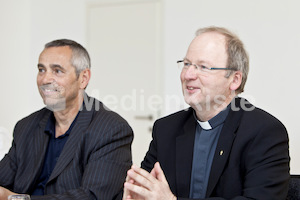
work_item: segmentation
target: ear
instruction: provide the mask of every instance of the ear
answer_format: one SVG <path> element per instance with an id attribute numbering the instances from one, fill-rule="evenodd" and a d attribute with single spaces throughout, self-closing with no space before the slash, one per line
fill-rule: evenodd
<path id="1" fill-rule="evenodd" d="M 89 82 L 91 75 L 90 69 L 86 69 L 82 71 L 81 71 L 79 79 L 80 79 L 80 89 L 85 89 L 87 86 Z"/>
<path id="2" fill-rule="evenodd" d="M 240 71 L 235 71 L 233 75 L 231 75 L 232 77 L 232 81 L 230 85 L 230 90 L 232 91 L 236 91 L 239 87 L 241 85 L 242 79 L 242 72 Z"/>

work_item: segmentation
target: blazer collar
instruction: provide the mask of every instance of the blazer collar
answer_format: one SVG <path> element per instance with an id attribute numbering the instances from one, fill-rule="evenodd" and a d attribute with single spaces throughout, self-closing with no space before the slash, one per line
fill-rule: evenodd
<path id="1" fill-rule="evenodd" d="M 242 115 L 244 111 L 241 109 L 240 104 L 240 98 L 236 98 L 231 102 L 236 105 L 237 110 L 234 110 L 230 108 L 230 110 L 224 124 L 221 132 L 219 138 L 212 164 L 209 180 L 206 195 L 208 197 L 211 195 L 223 171 L 227 161 L 229 157 L 233 142 L 235 138 L 240 122 Z"/>
<path id="2" fill-rule="evenodd" d="M 93 114 L 95 110 L 95 103 L 96 99 L 88 97 L 85 93 L 85 102 L 73 128 L 67 141 L 55 166 L 49 178 L 48 182 L 49 182 L 58 176 L 69 163 L 73 158 L 80 141 L 81 141 L 84 134 L 85 134 L 88 127 L 92 119 Z"/>
<path id="3" fill-rule="evenodd" d="M 231 102 L 235 105 L 234 109 L 230 109 L 227 117 L 224 123 L 222 130 L 220 134 L 213 161 L 208 184 L 206 195 L 208 197 L 211 195 L 222 173 L 229 157 L 233 142 L 235 138 L 240 122 L 242 116 L 244 111 L 242 110 L 240 104 L 241 100 L 240 98 L 236 98 Z M 197 123 L 193 115 L 193 109 L 191 108 L 187 111 L 189 116 L 184 125 L 183 133 L 176 137 L 176 188 L 178 196 L 189 196 L 192 164 L 195 134 L 195 131 Z"/>
<path id="4" fill-rule="evenodd" d="M 95 109 L 101 109 L 101 103 L 95 99 L 89 97 L 85 92 L 84 97 L 84 104 L 69 137 L 53 170 L 48 182 L 52 180 L 59 175 L 62 171 L 73 158 L 76 148 L 82 136 L 85 132 L 91 121 Z M 32 164 L 32 168 L 33 172 L 29 179 L 29 183 L 25 191 L 29 191 L 33 190 L 34 185 L 38 178 L 43 166 L 44 159 L 48 145 L 49 139 L 49 135 L 44 133 L 49 117 L 52 112 L 46 108 L 45 108 L 40 111 L 41 112 L 40 117 L 41 115 L 40 121 L 38 124 L 38 129 L 34 132 L 33 139 L 33 148 L 34 158 L 32 162 L 28 164 Z M 97 101 L 97 108 L 95 108 L 95 101 Z"/>
<path id="5" fill-rule="evenodd" d="M 50 137 L 46 134 L 44 132 L 47 122 L 51 113 L 52 112 L 45 108 L 40 111 L 41 113 L 41 117 L 37 130 L 34 131 L 33 136 L 33 154 L 34 154 L 32 162 L 28 163 L 32 168 L 32 173 L 29 177 L 28 183 L 33 183 L 31 184 L 27 184 L 28 188 L 25 188 L 24 191 L 31 190 L 33 190 L 34 185 L 37 180 L 42 169 L 44 158 L 48 144 L 49 138 Z"/>
<path id="6" fill-rule="evenodd" d="M 194 117 L 193 114 L 193 109 L 191 108 L 187 111 L 189 116 L 186 121 L 183 128 L 183 133 L 176 138 L 176 189 L 178 194 L 176 195 L 181 196 L 189 196 L 190 188 L 191 173 L 192 165 L 193 155 L 194 143 L 195 133 L 197 122 Z"/>

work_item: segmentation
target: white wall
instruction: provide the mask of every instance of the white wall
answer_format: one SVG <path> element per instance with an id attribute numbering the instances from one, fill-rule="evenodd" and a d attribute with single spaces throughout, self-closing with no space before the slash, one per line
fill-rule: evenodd
<path id="1" fill-rule="evenodd" d="M 188 46 L 196 29 L 200 27 L 213 25 L 222 26 L 229 28 L 239 35 L 245 45 L 250 57 L 250 71 L 244 94 L 257 106 L 262 108 L 274 115 L 284 123 L 288 131 L 290 140 L 291 168 L 292 173 L 300 173 L 300 150 L 299 143 L 300 139 L 299 130 L 299 117 L 300 109 L 298 105 L 298 101 L 300 97 L 299 89 L 300 83 L 299 79 L 300 69 L 300 63 L 299 59 L 300 53 L 300 14 L 299 10 L 300 5 L 300 1 L 296 0 L 266 0 L 262 1 L 256 0 L 249 1 L 243 0 L 228 0 L 224 1 L 218 0 L 166 0 L 164 12 L 164 38 L 165 82 L 165 93 L 181 95 L 179 76 L 176 70 L 176 61 L 184 57 Z"/>
<path id="2" fill-rule="evenodd" d="M 58 0 L 0 0 L 0 22 L 1 32 L 0 43 L 1 41 L 0 51 L 1 55 L 0 64 L 2 76 L 0 85 L 2 92 L 0 122 L 0 126 L 6 128 L 11 132 L 17 120 L 29 114 L 34 110 L 41 108 L 43 104 L 37 90 L 36 84 L 37 64 L 39 54 L 43 49 L 44 44 L 54 39 L 63 38 L 68 38 L 73 39 L 83 44 L 85 43 L 85 2 L 82 0 L 66 0 L 62 1 Z"/>
<path id="3" fill-rule="evenodd" d="M 0 0 L 0 29 L 1 27 L 0 36 L 0 70 L 1 75 L 0 82 L 1 95 L 0 106 L 0 139 L 2 140 L 0 143 L 0 150 L 7 149 L 10 145 L 11 137 L 10 139 L 12 129 L 17 119 L 22 117 L 29 112 L 28 105 L 29 105 L 30 87 L 28 79 L 31 75 L 28 71 L 30 52 L 29 47 L 30 27 L 29 29 L 30 20 L 29 18 L 31 9 L 29 0 L 17 0 L 13 1 L 7 0 Z M 3 152 L 0 152 L 0 156 L 3 156 Z M 9 137 L 4 137 L 4 135 Z"/>
<path id="4" fill-rule="evenodd" d="M 176 66 L 176 61 L 184 57 L 187 48 L 197 28 L 210 25 L 215 25 L 227 27 L 236 32 L 244 42 L 250 56 L 250 72 L 244 95 L 249 97 L 253 103 L 271 113 L 281 120 L 286 126 L 290 136 L 291 173 L 300 173 L 300 159 L 298 142 L 300 138 L 297 131 L 299 127 L 297 121 L 300 110 L 296 103 L 300 99 L 298 75 L 300 71 L 298 56 L 300 52 L 300 14 L 297 10 L 300 6 L 299 0 L 254 0 L 250 1 L 244 0 L 163 0 L 163 31 L 164 89 L 164 95 L 181 95 L 179 76 Z M 95 0 L 0 0 L 0 53 L 1 57 L 0 62 L 1 73 L 0 86 L 2 92 L 0 106 L 0 132 L 7 132 L 11 135 L 14 125 L 18 120 L 43 106 L 41 99 L 38 93 L 35 81 L 37 70 L 36 66 L 38 56 L 45 43 L 58 38 L 71 38 L 86 46 L 86 2 L 99 2 Z M 176 110 L 185 105 L 182 100 L 181 106 L 175 105 L 164 112 L 165 115 Z M 4 145 L 0 143 L 0 151 Z"/>

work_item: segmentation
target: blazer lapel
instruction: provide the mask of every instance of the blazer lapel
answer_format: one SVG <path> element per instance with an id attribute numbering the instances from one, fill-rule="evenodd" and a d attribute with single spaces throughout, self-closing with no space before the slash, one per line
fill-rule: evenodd
<path id="1" fill-rule="evenodd" d="M 31 185 L 27 184 L 28 188 L 24 189 L 24 191 L 30 190 L 28 189 L 33 186 L 35 182 L 39 175 L 43 165 L 44 159 L 48 144 L 49 138 L 49 137 L 44 131 L 49 118 L 51 112 L 49 110 L 45 110 L 46 114 L 44 115 L 39 123 L 39 125 L 38 130 L 36 130 L 33 137 L 33 141 L 34 159 L 33 163 L 28 163 L 28 165 L 32 165 L 33 172 L 30 176 L 28 182 L 28 183 L 32 183 Z"/>
<path id="2" fill-rule="evenodd" d="M 75 150 L 78 146 L 78 142 L 80 141 L 88 127 L 92 118 L 94 108 L 94 104 L 92 108 L 89 108 L 93 111 L 87 111 L 85 105 L 84 107 L 82 111 L 81 111 L 73 128 L 72 129 L 68 139 L 54 168 L 49 178 L 48 182 L 49 182 L 58 176 L 69 163 L 73 158 L 76 151 Z"/>
<path id="3" fill-rule="evenodd" d="M 209 180 L 206 195 L 206 197 L 209 197 L 212 193 L 223 171 L 227 161 L 229 157 L 233 142 L 235 138 L 236 134 L 240 121 L 243 111 L 244 110 L 239 109 L 239 111 L 235 111 L 231 110 L 230 111 L 226 119 L 221 132 L 219 138 L 212 164 Z"/>
<path id="4" fill-rule="evenodd" d="M 193 116 L 192 111 L 190 115 L 190 116 L 184 126 L 184 133 L 176 138 L 176 185 L 178 196 L 189 196 L 190 191 L 190 187 L 191 173 L 193 156 L 194 140 L 195 136 L 196 122 Z"/>

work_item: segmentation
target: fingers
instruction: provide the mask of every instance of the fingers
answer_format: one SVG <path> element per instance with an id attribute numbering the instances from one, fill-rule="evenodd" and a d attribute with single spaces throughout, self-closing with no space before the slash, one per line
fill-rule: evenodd
<path id="1" fill-rule="evenodd" d="M 126 180 L 124 184 L 123 196 L 122 200 L 132 200 L 136 198 L 134 198 L 135 194 L 132 193 L 134 192 L 129 191 L 125 186 L 126 181 L 127 182 L 133 184 L 135 184 L 134 180 L 130 179 L 130 177 L 128 176 L 126 176 Z"/>
<path id="2" fill-rule="evenodd" d="M 123 195 L 123 196 L 122 200 L 126 200 L 131 198 L 130 193 L 124 186 Z M 129 181 L 130 181 L 128 175 L 126 178 L 126 182 Z"/>
<path id="3" fill-rule="evenodd" d="M 165 176 L 163 171 L 159 163 L 160 162 L 156 162 L 153 169 L 154 169 L 157 179 L 163 182 L 168 184 L 168 183 Z"/>
<path id="4" fill-rule="evenodd" d="M 129 171 L 128 169 L 127 176 L 128 176 L 126 181 L 124 184 L 124 190 L 130 191 L 127 195 L 125 200 L 134 200 L 141 199 L 145 200 L 160 199 L 175 199 L 172 197 L 175 197 L 171 191 L 163 171 L 159 163 L 157 162 L 151 172 L 149 173 L 145 170 L 133 165 Z"/>
<path id="5" fill-rule="evenodd" d="M 158 182 L 158 180 L 151 174 L 145 170 L 140 168 L 135 165 L 133 165 L 129 171 L 128 169 L 127 176 L 128 176 L 127 180 L 124 185 L 125 190 L 129 191 L 130 193 L 131 194 L 126 196 L 128 200 L 131 199 L 146 199 L 150 196 L 153 189 Z M 156 172 L 153 169 L 152 173 Z"/>
<path id="6" fill-rule="evenodd" d="M 157 179 L 150 174 L 150 173 L 145 170 L 134 165 L 133 165 L 131 169 L 127 171 L 128 176 L 136 182 L 145 187 L 149 189 L 151 185 L 152 184 L 158 181 L 157 180 Z"/>
<path id="7" fill-rule="evenodd" d="M 149 192 L 146 188 L 133 184 L 129 182 L 125 182 L 124 184 L 124 188 L 129 191 L 131 191 L 131 194 L 126 196 L 126 200 L 132 199 L 136 200 L 141 199 L 145 199 L 148 195 L 149 197 Z"/>

